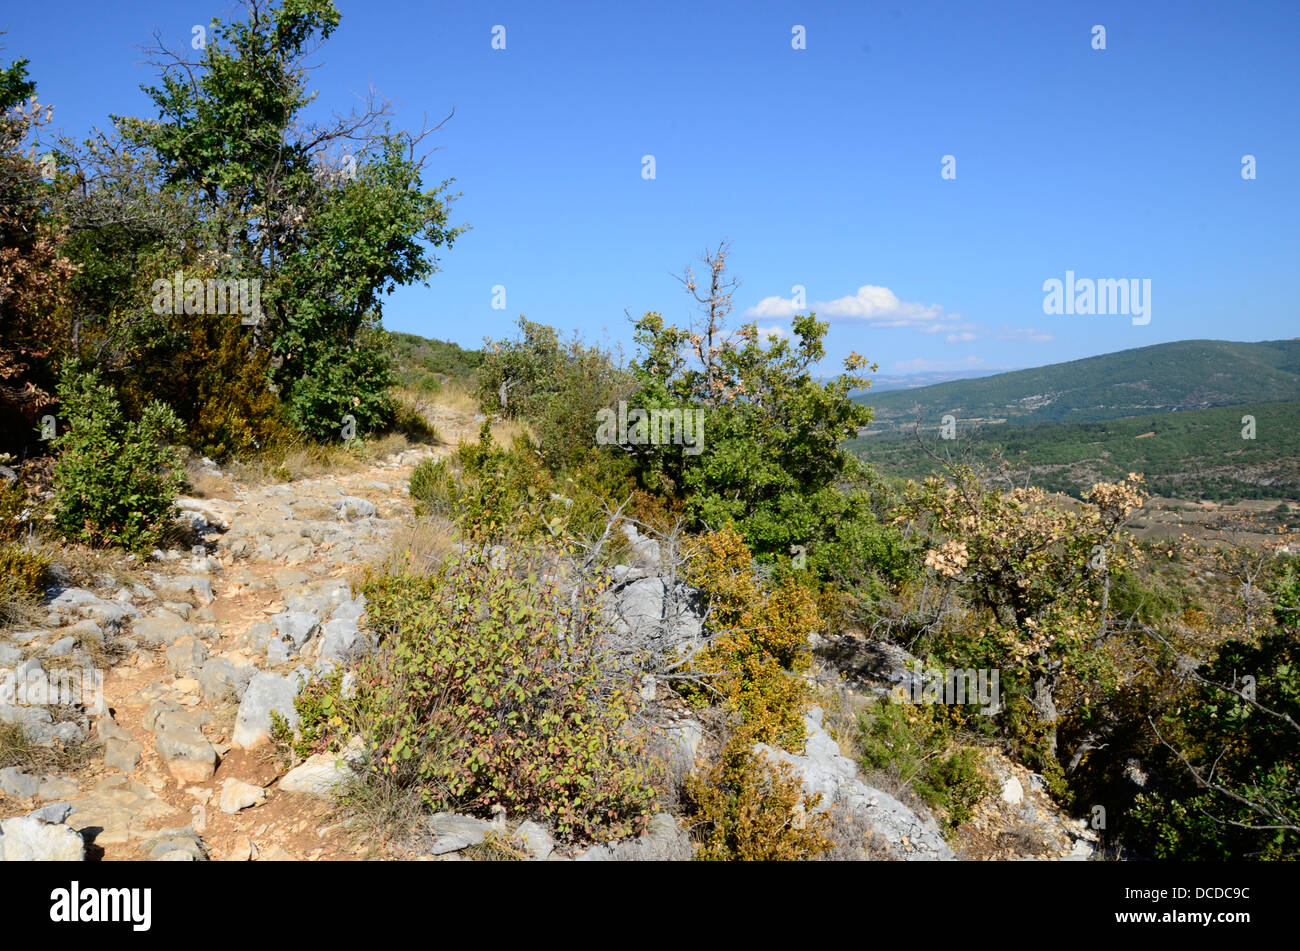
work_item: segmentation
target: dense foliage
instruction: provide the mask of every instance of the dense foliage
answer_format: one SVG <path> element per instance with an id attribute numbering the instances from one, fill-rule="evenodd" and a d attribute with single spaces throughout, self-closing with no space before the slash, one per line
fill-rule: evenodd
<path id="1" fill-rule="evenodd" d="M 55 471 L 54 523 L 67 536 L 93 545 L 114 544 L 141 553 L 155 547 L 170 527 L 174 501 L 184 478 L 179 456 L 163 442 L 180 430 L 181 422 L 165 404 L 155 402 L 147 406 L 139 422 L 126 419 L 111 387 L 102 384 L 96 372 L 71 375 L 59 386 L 59 396 L 66 418 L 66 430 L 56 439 L 59 456 Z"/>
<path id="2" fill-rule="evenodd" d="M 365 588 L 370 626 L 380 638 L 380 651 L 362 663 L 356 696 L 322 704 L 312 690 L 298 700 L 304 735 L 314 735 L 322 748 L 347 739 L 347 731 L 331 733 L 331 723 L 358 730 L 368 743 L 370 768 L 418 788 L 430 807 L 487 813 L 494 804 L 547 821 L 565 838 L 603 839 L 640 831 L 649 816 L 655 790 L 638 754 L 641 741 L 635 730 L 624 730 L 637 705 L 633 683 L 611 676 L 602 660 L 608 623 L 599 610 L 600 591 L 571 579 L 543 580 L 528 554 L 503 552 L 497 556 L 481 553 L 450 557 L 436 573 L 426 576 L 394 575 L 375 577 Z"/>
<path id="3" fill-rule="evenodd" d="M 991 465 L 1002 459 L 1011 465 L 1018 479 L 1045 489 L 1080 496 L 1095 480 L 1118 480 L 1131 471 L 1144 472 L 1151 493 L 1171 498 L 1234 501 L 1244 499 L 1294 499 L 1300 492 L 1300 459 L 1295 455 L 1293 435 L 1300 427 L 1300 402 L 1262 403 L 1188 410 L 1097 421 L 982 424 L 958 422 L 956 442 L 943 441 L 936 433 L 941 417 L 928 418 L 921 424 L 921 438 L 906 425 L 900 430 L 871 433 L 849 443 L 854 452 L 890 476 L 921 479 L 935 467 L 935 455 L 965 454 Z M 1254 417 L 1256 439 L 1242 439 L 1244 415 Z"/>
<path id="4" fill-rule="evenodd" d="M 249 3 L 244 20 L 212 22 L 195 60 L 161 46 L 149 51 L 160 78 L 145 88 L 157 117 L 113 116 L 113 131 L 40 144 L 46 155 L 37 162 L 33 147 L 49 108 L 35 104 L 23 60 L 5 70 L 0 111 L 0 216 L 4 278 L 0 285 L 0 414 L 9 451 L 33 448 L 37 417 L 57 411 L 51 385 L 60 364 L 93 364 L 119 393 L 127 415 L 138 420 L 154 400 L 166 402 L 185 424 L 182 438 L 200 452 L 222 459 L 283 445 L 297 434 L 330 442 L 393 425 L 398 410 L 389 390 L 394 381 L 388 335 L 379 329 L 383 297 L 398 286 L 428 279 L 439 268 L 434 250 L 451 246 L 463 229 L 448 223 L 449 181 L 426 188 L 419 143 L 426 135 L 391 128 L 391 105 L 377 99 L 324 124 L 304 122 L 304 111 L 312 102 L 307 57 L 339 27 L 340 15 L 329 0 L 288 0 L 279 4 Z"/>

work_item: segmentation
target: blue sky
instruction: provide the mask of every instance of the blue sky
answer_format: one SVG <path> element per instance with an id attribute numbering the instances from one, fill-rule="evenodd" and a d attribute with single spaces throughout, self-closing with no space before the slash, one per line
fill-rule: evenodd
<path id="1" fill-rule="evenodd" d="M 510 334 L 517 315 L 628 346 L 631 315 L 654 309 L 680 323 L 692 317 L 691 303 L 672 276 L 726 235 L 741 282 L 733 324 L 754 315 L 763 327 L 785 326 L 795 284 L 831 327 L 827 350 L 836 359 L 854 349 L 881 364 L 881 374 L 1032 366 L 1158 342 L 1200 337 L 1261 341 L 1300 335 L 1300 3 L 1290 0 L 1223 2 L 997 2 L 719 3 L 342 2 L 342 26 L 316 57 L 320 106 L 346 108 L 370 85 L 396 101 L 404 125 L 457 112 L 439 133 L 427 179 L 457 178 L 453 219 L 473 228 L 449 251 L 429 285 L 400 289 L 385 304 L 387 327 L 469 344 Z M 153 115 L 139 85 L 154 78 L 139 49 L 156 29 L 172 43 L 188 42 L 192 25 L 230 14 L 229 2 L 52 2 L 8 5 L 0 15 L 5 61 L 25 55 L 42 101 L 55 105 L 55 125 L 78 136 L 115 113 Z M 1069 270 L 1081 278 L 1151 280 L 1150 323 L 1138 326 L 1126 317 L 1045 315 L 1043 283 Z M 1257 179 L 1242 179 L 1242 156 L 1255 155 Z M 1093 25 L 1105 26 L 1106 50 L 1093 50 Z M 505 26 L 506 50 L 491 48 L 495 25 Z M 795 25 L 806 29 L 806 49 L 791 48 Z M 506 309 L 492 309 L 495 285 L 506 288 Z M 940 177 L 945 155 L 955 158 L 956 178 Z M 642 178 L 644 155 L 654 155 L 655 179 Z"/>

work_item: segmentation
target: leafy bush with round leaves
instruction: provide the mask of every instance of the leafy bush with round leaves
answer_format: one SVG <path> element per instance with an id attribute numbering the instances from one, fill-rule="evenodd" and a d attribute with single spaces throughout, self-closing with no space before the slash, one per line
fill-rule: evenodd
<path id="1" fill-rule="evenodd" d="M 612 673 L 603 662 L 609 622 L 600 605 L 600 591 L 521 550 L 497 553 L 474 551 L 450 557 L 434 575 L 385 575 L 371 578 L 364 587 L 370 627 L 379 635 L 379 650 L 360 665 L 356 697 L 326 701 L 308 689 L 298 705 L 301 732 L 320 746 L 324 727 L 338 743 L 355 730 L 368 742 L 375 779 L 418 787 L 430 808 L 486 813 L 495 805 L 548 822 L 565 839 L 602 840 L 640 832 L 652 813 L 657 793 L 642 752 L 644 738 L 630 723 L 639 701 L 628 675 Z"/>

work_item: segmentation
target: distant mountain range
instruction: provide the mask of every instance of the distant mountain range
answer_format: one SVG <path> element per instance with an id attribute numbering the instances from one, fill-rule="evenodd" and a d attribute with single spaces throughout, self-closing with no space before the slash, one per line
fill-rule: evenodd
<path id="1" fill-rule="evenodd" d="M 1099 479 L 1114 479 L 1129 471 L 1143 471 L 1153 492 L 1183 498 L 1300 498 L 1300 339 L 1254 343 L 1198 340 L 1160 344 L 1075 361 L 920 387 L 867 393 L 855 398 L 873 407 L 876 419 L 850 446 L 886 474 L 921 479 L 936 467 L 932 452 L 951 458 L 972 451 L 978 460 L 1003 459 L 1044 488 L 1078 494 Z M 956 440 L 942 440 L 939 429 L 946 414 L 954 417 Z"/>
<path id="2" fill-rule="evenodd" d="M 959 421 L 1052 422 L 1083 422 L 1250 403 L 1300 400 L 1300 339 L 1253 343 L 1207 340 L 1194 340 L 1160 344 L 1031 369 L 1020 370 L 914 388 L 870 391 L 855 398 L 876 410 L 872 430 L 890 430 L 916 422 L 937 427 L 941 416 L 952 413 Z"/>
<path id="3" fill-rule="evenodd" d="M 903 389 L 913 389 L 945 382 L 991 376 L 998 373 L 1008 372 L 1009 368 L 960 371 L 935 371 L 910 374 L 874 375 L 871 379 L 870 393 L 875 393 Z"/>

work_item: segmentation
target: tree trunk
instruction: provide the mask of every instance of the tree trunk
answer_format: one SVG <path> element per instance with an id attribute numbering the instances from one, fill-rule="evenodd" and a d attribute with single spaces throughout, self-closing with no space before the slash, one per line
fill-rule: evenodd
<path id="1" fill-rule="evenodd" d="M 1033 693 L 1031 699 L 1031 707 L 1042 722 L 1047 732 L 1048 750 L 1052 759 L 1057 759 L 1057 733 L 1056 726 L 1059 716 L 1053 697 L 1053 681 L 1048 675 L 1040 674 L 1033 680 Z"/>

